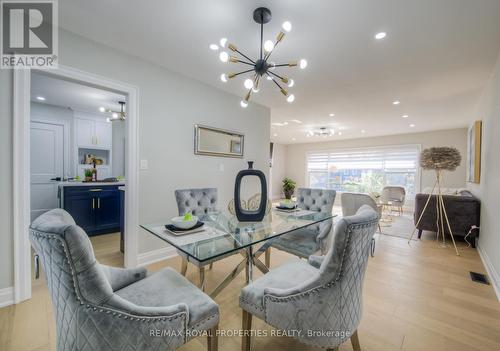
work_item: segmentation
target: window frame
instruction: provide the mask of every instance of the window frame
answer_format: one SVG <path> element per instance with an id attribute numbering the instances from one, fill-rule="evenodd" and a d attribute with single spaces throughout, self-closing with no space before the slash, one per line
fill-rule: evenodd
<path id="1" fill-rule="evenodd" d="M 310 174 L 308 166 L 309 160 L 310 155 L 321 153 L 339 152 L 343 153 L 364 151 L 365 150 L 389 150 L 394 149 L 415 148 L 417 152 L 417 165 L 415 175 L 415 194 L 419 194 L 421 190 L 422 170 L 419 164 L 419 158 L 422 148 L 422 144 L 396 144 L 376 146 L 358 147 L 344 147 L 338 148 L 333 146 L 328 148 L 316 149 L 307 151 L 305 156 L 305 178 L 307 187 L 310 187 L 310 181 L 309 174 Z M 408 173 L 406 172 L 388 172 L 384 171 L 384 185 L 386 180 L 386 173 Z M 407 199 L 408 202 L 412 204 L 414 200 L 413 198 L 411 199 Z M 319 171 L 311 171 L 319 173 L 326 171 L 317 170 Z M 338 191 L 338 193 L 342 193 L 344 191 Z"/>

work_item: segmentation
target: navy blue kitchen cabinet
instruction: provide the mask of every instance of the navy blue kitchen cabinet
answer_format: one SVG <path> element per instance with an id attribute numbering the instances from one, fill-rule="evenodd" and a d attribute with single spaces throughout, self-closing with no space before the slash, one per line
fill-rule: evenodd
<path id="1" fill-rule="evenodd" d="M 117 186 L 112 186 L 108 185 L 100 186 L 69 186 L 65 187 L 63 195 L 63 207 L 67 212 L 71 214 L 77 224 L 85 230 L 89 236 L 109 233 L 120 232 L 120 194 Z"/>

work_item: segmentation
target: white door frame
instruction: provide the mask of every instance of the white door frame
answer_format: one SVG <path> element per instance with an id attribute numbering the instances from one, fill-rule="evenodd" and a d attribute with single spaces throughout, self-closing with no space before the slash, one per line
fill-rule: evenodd
<path id="1" fill-rule="evenodd" d="M 27 69 L 14 70 L 13 93 L 13 168 L 14 260 L 14 302 L 18 303 L 27 299 L 31 298 L 31 247 L 28 233 L 30 222 L 30 99 L 31 71 Z M 127 139 L 125 155 L 127 160 L 126 171 L 125 228 L 125 246 L 124 261 L 125 267 L 136 267 L 138 260 L 138 190 L 139 125 L 139 89 L 135 86 L 72 68 L 59 65 L 58 69 L 44 72 L 51 75 L 62 79 L 75 81 L 94 86 L 123 93 L 128 96 L 126 127 L 126 135 Z"/>

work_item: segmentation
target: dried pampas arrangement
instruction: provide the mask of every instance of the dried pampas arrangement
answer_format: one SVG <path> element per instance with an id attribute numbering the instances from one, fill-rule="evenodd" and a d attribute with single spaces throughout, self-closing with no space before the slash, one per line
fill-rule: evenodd
<path id="1" fill-rule="evenodd" d="M 461 157 L 460 153 L 456 148 L 450 147 L 431 147 L 422 151 L 420 157 L 420 165 L 423 169 L 430 170 L 444 170 L 453 171 L 460 165 L 461 161 Z"/>

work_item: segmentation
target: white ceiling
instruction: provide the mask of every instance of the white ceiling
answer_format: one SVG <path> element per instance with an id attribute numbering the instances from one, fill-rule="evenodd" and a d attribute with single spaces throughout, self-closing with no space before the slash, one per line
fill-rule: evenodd
<path id="1" fill-rule="evenodd" d="M 342 129 L 342 136 L 336 135 L 328 139 L 345 139 L 459 127 L 466 127 L 474 117 L 475 107 L 500 51 L 500 0 L 329 0 L 313 1 L 293 0 L 281 1 L 187 0 L 179 1 L 85 0 L 66 0 L 59 3 L 61 26 L 76 33 L 187 75 L 240 96 L 246 94 L 241 79 L 224 84 L 218 79 L 221 73 L 235 71 L 234 64 L 219 62 L 217 52 L 210 51 L 209 46 L 224 36 L 253 58 L 258 54 L 259 27 L 252 19 L 252 9 L 262 5 L 270 7 L 274 18 L 265 28 L 265 39 L 273 39 L 284 20 L 292 21 L 293 29 L 273 55 L 275 62 L 287 62 L 291 59 L 307 58 L 309 64 L 307 70 L 281 69 L 282 73 L 294 78 L 296 85 L 292 90 L 296 97 L 294 104 L 289 104 L 269 81 L 252 100 L 271 108 L 273 122 L 300 120 L 301 124 L 290 122 L 286 127 L 272 127 L 272 140 L 285 143 L 320 141 L 325 139 L 306 138 L 306 132 L 313 128 L 324 126 Z M 376 41 L 373 36 L 382 30 L 389 34 L 383 41 Z M 395 99 L 402 101 L 399 106 L 391 105 Z"/>
<path id="2" fill-rule="evenodd" d="M 31 79 L 31 100 L 38 103 L 48 104 L 68 108 L 75 110 L 89 112 L 99 114 L 104 118 L 111 117 L 109 113 L 101 113 L 98 108 L 102 107 L 116 111 L 120 111 L 120 106 L 118 101 L 126 101 L 126 97 L 120 94 L 105 90 L 84 85 L 77 83 L 56 78 L 43 74 L 33 73 Z M 37 100 L 38 96 L 46 99 L 43 101 Z"/>

